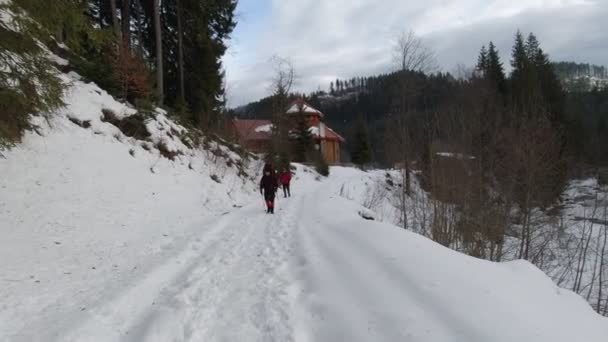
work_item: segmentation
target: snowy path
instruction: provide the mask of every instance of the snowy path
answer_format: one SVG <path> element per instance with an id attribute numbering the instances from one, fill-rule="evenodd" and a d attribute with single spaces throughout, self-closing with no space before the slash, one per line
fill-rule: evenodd
<path id="1" fill-rule="evenodd" d="M 163 259 L 129 281 L 119 282 L 122 286 L 103 292 L 82 311 L 76 314 L 69 310 L 29 321 L 13 341 L 378 341 L 455 342 L 518 341 L 547 342 L 570 341 L 603 342 L 608 334 L 608 320 L 595 314 L 581 297 L 558 288 L 539 270 L 524 262 L 497 264 L 471 258 L 439 246 L 425 238 L 384 223 L 365 221 L 356 213 L 362 207 L 355 202 L 341 197 L 328 188 L 349 180 L 349 174 L 357 171 L 333 169 L 336 178 L 318 182 L 309 174 L 302 175 L 291 199 L 279 198 L 277 215 L 266 215 L 260 201 L 202 222 L 199 230 L 194 230 Z M 101 286 L 108 280 L 100 279 L 97 286 Z"/>
<path id="2" fill-rule="evenodd" d="M 227 214 L 214 223 L 213 229 L 199 237 L 183 252 L 157 269 L 138 284 L 104 306 L 92 312 L 83 325 L 60 339 L 76 341 L 109 340 L 134 341 L 291 341 L 292 337 L 288 311 L 286 269 L 291 246 L 291 235 L 285 220 L 289 213 L 297 210 L 294 203 L 279 199 L 285 207 L 274 216 L 264 215 L 261 202 Z"/>

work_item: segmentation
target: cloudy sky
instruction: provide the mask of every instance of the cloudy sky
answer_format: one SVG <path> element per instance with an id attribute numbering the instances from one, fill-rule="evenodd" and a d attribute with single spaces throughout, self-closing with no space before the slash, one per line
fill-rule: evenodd
<path id="1" fill-rule="evenodd" d="M 413 29 L 434 52 L 443 71 L 452 71 L 457 64 L 473 65 L 481 45 L 492 40 L 499 49 L 506 66 L 515 31 L 519 29 L 526 34 L 531 31 L 537 35 L 543 48 L 553 60 L 564 60 L 608 65 L 608 0 L 431 0 L 417 1 L 394 0 L 239 0 L 237 11 L 238 23 L 224 60 L 227 76 L 227 91 L 230 106 L 237 106 L 269 95 L 269 84 L 272 78 L 272 55 L 291 59 L 298 76 L 295 90 L 307 92 L 320 88 L 327 89 L 331 80 L 388 72 L 393 68 L 392 50 L 399 33 Z"/>

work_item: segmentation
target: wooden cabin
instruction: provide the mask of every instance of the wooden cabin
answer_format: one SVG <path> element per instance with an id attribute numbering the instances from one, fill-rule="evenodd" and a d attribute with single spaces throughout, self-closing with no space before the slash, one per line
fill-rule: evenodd
<path id="1" fill-rule="evenodd" d="M 302 98 L 294 101 L 290 104 L 286 113 L 290 120 L 293 127 L 295 128 L 301 115 L 306 116 L 309 128 L 314 140 L 314 144 L 316 149 L 321 151 L 323 157 L 327 163 L 332 164 L 340 163 L 341 157 L 341 144 L 345 141 L 343 137 L 325 124 L 323 120 L 324 114 L 307 103 Z M 263 153 L 270 142 L 272 132 L 272 123 L 268 120 L 256 120 L 234 119 L 230 122 L 229 129 L 235 140 L 241 145 L 255 153 Z"/>

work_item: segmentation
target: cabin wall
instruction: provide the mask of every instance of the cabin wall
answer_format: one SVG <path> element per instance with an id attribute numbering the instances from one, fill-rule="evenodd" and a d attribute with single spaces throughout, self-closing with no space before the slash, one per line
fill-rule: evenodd
<path id="1" fill-rule="evenodd" d="M 335 164 L 340 162 L 340 145 L 338 141 L 329 140 L 325 140 L 323 146 L 323 156 L 326 162 L 331 164 Z"/>

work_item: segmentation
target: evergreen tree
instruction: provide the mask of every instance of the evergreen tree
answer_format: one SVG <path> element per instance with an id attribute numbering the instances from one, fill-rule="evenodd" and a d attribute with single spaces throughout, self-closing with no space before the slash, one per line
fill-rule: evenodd
<path id="1" fill-rule="evenodd" d="M 519 30 L 518 30 L 516 34 L 515 41 L 514 45 L 512 49 L 511 60 L 512 73 L 511 76 L 512 82 L 514 87 L 520 83 L 526 70 L 528 63 L 526 48 L 524 44 L 523 36 Z"/>
<path id="2" fill-rule="evenodd" d="M 526 55 L 530 61 L 535 61 L 540 52 L 540 44 L 538 40 L 534 34 L 533 33 L 529 33 L 525 43 L 525 49 Z"/>
<path id="3" fill-rule="evenodd" d="M 368 133 L 364 122 L 361 118 L 356 124 L 351 155 L 351 161 L 355 164 L 361 167 L 366 164 L 371 163 L 371 150 Z"/>
<path id="4" fill-rule="evenodd" d="M 20 140 L 24 130 L 30 128 L 29 117 L 31 115 L 49 112 L 56 109 L 62 105 L 63 86 L 54 69 L 48 59 L 47 54 L 40 46 L 36 38 L 40 28 L 37 23 L 25 18 L 23 11 L 20 7 L 12 6 L 11 11 L 16 14 L 15 18 L 20 28 L 17 32 L 0 21 L 0 150 L 11 146 Z M 29 1 L 30 9 L 40 10 L 37 14 L 43 17 L 44 9 Z M 46 19 L 54 23 L 63 19 L 46 17 Z M 60 11 L 56 12 L 49 8 L 48 15 L 59 15 Z M 67 3 L 62 2 L 51 6 L 56 5 L 60 8 Z M 0 10 L 10 5 L 0 4 Z"/>
<path id="5" fill-rule="evenodd" d="M 484 44 L 480 51 L 476 67 L 476 71 L 481 75 L 484 76 L 488 69 L 488 53 L 486 48 Z"/>
<path id="6" fill-rule="evenodd" d="M 303 162 L 309 162 L 309 156 L 313 146 L 313 137 L 309 129 L 308 119 L 304 113 L 300 113 L 297 118 L 296 127 L 293 133 L 294 155 L 296 161 Z"/>
<path id="7" fill-rule="evenodd" d="M 492 41 L 489 44 L 489 49 L 487 55 L 487 76 L 495 85 L 499 92 L 503 94 L 506 93 L 506 77 L 504 71 L 503 65 L 500 59 L 498 51 Z"/>

